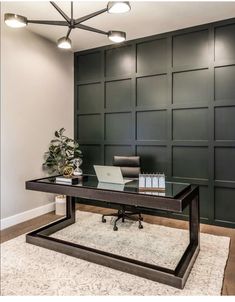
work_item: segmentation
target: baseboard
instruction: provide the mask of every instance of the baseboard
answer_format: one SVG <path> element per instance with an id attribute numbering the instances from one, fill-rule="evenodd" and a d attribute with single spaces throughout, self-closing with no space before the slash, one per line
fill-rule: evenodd
<path id="1" fill-rule="evenodd" d="M 31 219 L 36 217 L 47 213 L 55 210 L 55 203 L 53 202 L 39 207 L 11 216 L 6 218 L 4 218 L 0 220 L 0 230 L 2 230 L 12 226 Z"/>

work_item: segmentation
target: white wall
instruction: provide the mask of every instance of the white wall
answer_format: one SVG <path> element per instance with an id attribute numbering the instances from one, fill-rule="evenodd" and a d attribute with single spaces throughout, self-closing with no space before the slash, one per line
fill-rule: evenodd
<path id="1" fill-rule="evenodd" d="M 25 181 L 31 179 L 42 177 L 46 174 L 42 170 L 43 155 L 56 129 L 64 126 L 67 135 L 73 136 L 73 54 L 58 49 L 55 44 L 25 29 L 10 29 L 3 22 L 4 7 L 2 3 L 1 24 L 1 218 L 9 217 L 44 205 L 54 200 L 52 195 L 25 190 Z"/>

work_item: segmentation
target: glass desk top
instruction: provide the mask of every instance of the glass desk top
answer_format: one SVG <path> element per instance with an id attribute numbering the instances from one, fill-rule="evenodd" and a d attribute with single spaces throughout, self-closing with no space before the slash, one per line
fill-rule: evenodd
<path id="1" fill-rule="evenodd" d="M 37 182 L 48 183 L 57 185 L 77 187 L 81 187 L 95 189 L 114 191 L 129 193 L 141 194 L 154 196 L 158 196 L 170 198 L 176 198 L 185 191 L 190 188 L 191 185 L 187 183 L 170 182 L 166 182 L 166 187 L 164 192 L 150 191 L 144 190 L 146 191 L 140 191 L 139 186 L 138 179 L 134 179 L 134 180 L 124 185 L 122 184 L 117 184 L 98 182 L 96 175 L 84 175 L 84 179 L 80 183 L 76 184 L 72 184 L 66 183 L 56 182 L 56 178 L 55 176 L 42 179 L 36 180 Z"/>

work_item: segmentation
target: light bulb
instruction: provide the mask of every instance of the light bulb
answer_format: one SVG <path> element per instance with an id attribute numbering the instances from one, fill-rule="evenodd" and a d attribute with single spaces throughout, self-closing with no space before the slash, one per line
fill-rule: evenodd
<path id="1" fill-rule="evenodd" d="M 130 11 L 131 8 L 129 2 L 125 1 L 116 2 L 114 1 L 110 1 L 112 2 L 108 2 L 107 9 L 109 13 L 113 13 L 116 14 L 121 13 L 125 13 L 129 11 Z"/>
<path id="2" fill-rule="evenodd" d="M 6 24 L 10 27 L 15 28 L 21 28 L 26 26 L 27 24 L 27 18 L 23 16 L 15 14 L 7 13 L 4 16 L 4 20 Z"/>
<path id="3" fill-rule="evenodd" d="M 71 49 L 72 45 L 72 43 L 70 39 L 65 37 L 61 37 L 63 38 L 58 39 L 57 44 L 58 47 L 64 49 Z"/>
<path id="4" fill-rule="evenodd" d="M 126 40 L 126 33 L 121 31 L 109 31 L 108 34 L 108 38 L 112 41 L 116 43 L 118 43 L 122 42 Z"/>

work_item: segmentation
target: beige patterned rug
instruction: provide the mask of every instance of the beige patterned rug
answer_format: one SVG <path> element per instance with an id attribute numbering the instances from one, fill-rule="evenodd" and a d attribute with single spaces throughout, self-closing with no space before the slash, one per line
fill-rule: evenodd
<path id="1" fill-rule="evenodd" d="M 25 235 L 20 236 L 1 245 L 1 295 L 122 295 L 220 295 L 222 287 L 224 271 L 229 251 L 229 238 L 205 234 L 201 234 L 201 249 L 184 289 L 181 290 L 152 281 L 88 262 L 25 243 Z M 101 215 L 77 211 L 77 223 L 62 230 L 52 236 L 68 240 L 125 256 L 171 268 L 176 265 L 188 243 L 188 231 L 145 223 L 142 230 L 138 230 L 138 224 L 134 222 L 120 222 L 118 232 L 113 232 L 112 227 L 113 220 L 108 220 L 105 224 L 101 223 Z"/>

